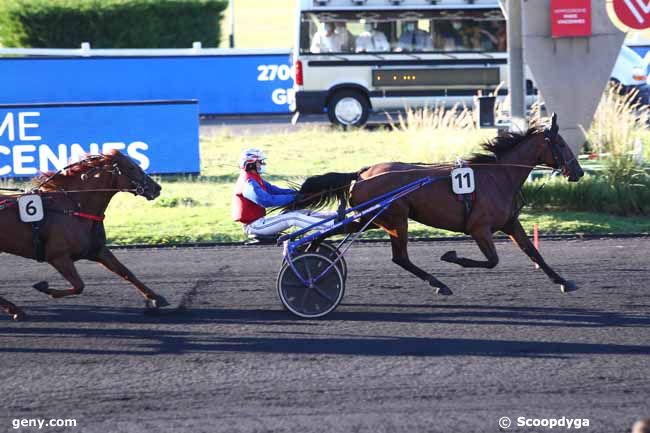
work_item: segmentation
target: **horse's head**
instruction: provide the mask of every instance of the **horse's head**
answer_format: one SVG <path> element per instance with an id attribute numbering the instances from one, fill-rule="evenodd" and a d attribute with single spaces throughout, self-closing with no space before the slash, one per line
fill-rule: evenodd
<path id="1" fill-rule="evenodd" d="M 148 200 L 152 200 L 160 196 L 161 186 L 149 176 L 130 158 L 116 150 L 111 150 L 106 156 L 109 160 L 111 164 L 114 181 L 113 187 L 117 189 L 134 190 L 134 195 L 139 195 L 144 197 Z"/>
<path id="2" fill-rule="evenodd" d="M 559 127 L 557 121 L 557 116 L 554 112 L 552 116 L 552 122 L 551 127 L 544 130 L 544 140 L 542 145 L 540 163 L 562 171 L 563 175 L 571 182 L 575 182 L 584 176 L 584 172 L 575 156 L 570 148 L 559 133 Z"/>

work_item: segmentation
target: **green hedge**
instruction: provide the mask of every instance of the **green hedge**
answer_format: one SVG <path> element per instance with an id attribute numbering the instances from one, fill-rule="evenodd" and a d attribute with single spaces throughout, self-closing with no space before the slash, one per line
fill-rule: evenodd
<path id="1" fill-rule="evenodd" d="M 223 0 L 0 0 L 0 43 L 6 47 L 65 48 L 78 48 L 82 42 L 90 42 L 93 48 L 190 48 L 193 41 L 201 41 L 204 47 L 218 47 L 220 38 L 220 21 L 227 2 Z"/>
<path id="2" fill-rule="evenodd" d="M 633 176 L 623 181 L 611 181 L 605 176 L 587 176 L 578 182 L 571 183 L 560 177 L 549 182 L 543 189 L 539 190 L 542 181 L 524 184 L 523 190 L 529 200 L 528 206 L 536 211 L 544 209 L 597 212 L 626 216 L 650 216 L 650 175 Z"/>

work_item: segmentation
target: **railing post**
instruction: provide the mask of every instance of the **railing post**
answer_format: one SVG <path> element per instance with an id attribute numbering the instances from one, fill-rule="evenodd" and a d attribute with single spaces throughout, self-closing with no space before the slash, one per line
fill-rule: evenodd
<path id="1" fill-rule="evenodd" d="M 81 47 L 81 55 L 85 57 L 87 57 L 91 56 L 91 46 L 89 42 L 82 42 Z"/>

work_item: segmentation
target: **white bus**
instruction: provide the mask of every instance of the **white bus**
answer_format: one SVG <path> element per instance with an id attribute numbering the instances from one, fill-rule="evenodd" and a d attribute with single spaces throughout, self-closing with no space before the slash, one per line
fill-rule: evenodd
<path id="1" fill-rule="evenodd" d="M 471 105 L 473 96 L 480 91 L 487 95 L 507 81 L 506 22 L 498 0 L 299 0 L 296 38 L 293 59 L 295 71 L 295 98 L 291 110 L 303 114 L 326 113 L 332 123 L 345 126 L 363 126 L 371 112 L 397 111 L 406 108 L 432 107 L 442 103 L 449 107 L 459 102 Z M 527 90 L 530 95 L 534 92 L 532 81 L 527 79 Z M 502 86 L 499 91 L 503 96 L 508 90 Z"/>

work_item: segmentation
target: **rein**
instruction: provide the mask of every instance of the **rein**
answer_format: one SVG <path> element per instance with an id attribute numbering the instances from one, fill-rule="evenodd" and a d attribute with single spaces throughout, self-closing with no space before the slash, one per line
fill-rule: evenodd
<path id="1" fill-rule="evenodd" d="M 61 189 L 43 190 L 41 189 L 62 173 L 71 168 L 89 161 L 101 160 L 109 163 L 113 162 L 112 167 L 105 165 L 101 167 L 93 167 L 79 176 L 83 182 L 89 176 L 98 171 L 103 171 L 109 173 L 113 176 L 113 186 L 116 186 L 115 176 L 124 176 L 117 162 L 113 161 L 105 155 L 92 155 L 83 160 L 68 165 L 57 171 L 43 180 L 36 186 L 29 190 L 17 188 L 0 188 L 0 191 L 8 191 L 18 193 L 5 196 L 11 198 L 0 201 L 0 211 L 16 205 L 16 201 L 11 199 L 27 194 L 37 194 L 45 197 L 56 194 L 62 194 L 66 196 L 71 193 L 93 193 L 108 192 L 112 193 L 125 192 L 130 192 L 141 195 L 145 193 L 146 188 L 143 184 L 146 176 L 143 172 L 143 179 L 136 180 L 127 175 L 126 176 L 133 186 L 133 188 L 107 188 L 87 189 L 67 190 Z M 73 201 L 73 203 L 78 210 L 66 210 L 50 209 L 50 212 L 59 213 L 97 222 L 104 222 L 105 215 L 95 215 L 83 212 L 79 208 L 79 204 Z"/>
<path id="2" fill-rule="evenodd" d="M 544 170 L 554 172 L 559 171 L 548 166 L 517 164 L 503 163 L 472 163 L 468 166 L 487 166 L 510 167 L 526 168 Z M 338 191 L 348 189 L 355 183 L 361 183 L 375 178 L 385 173 L 380 173 L 375 176 L 369 178 L 351 182 L 338 188 L 333 188 L 325 192 L 316 193 L 302 197 L 303 198 L 298 203 Z M 429 164 L 425 163 L 415 164 L 418 165 L 430 165 L 426 168 L 416 168 L 405 170 L 392 170 L 391 173 L 395 173 L 419 171 L 429 171 L 436 168 L 452 168 L 455 163 L 433 163 Z M 544 183 L 535 193 L 535 194 L 551 179 L 549 178 Z M 525 204 L 518 210 L 519 213 Z"/>

